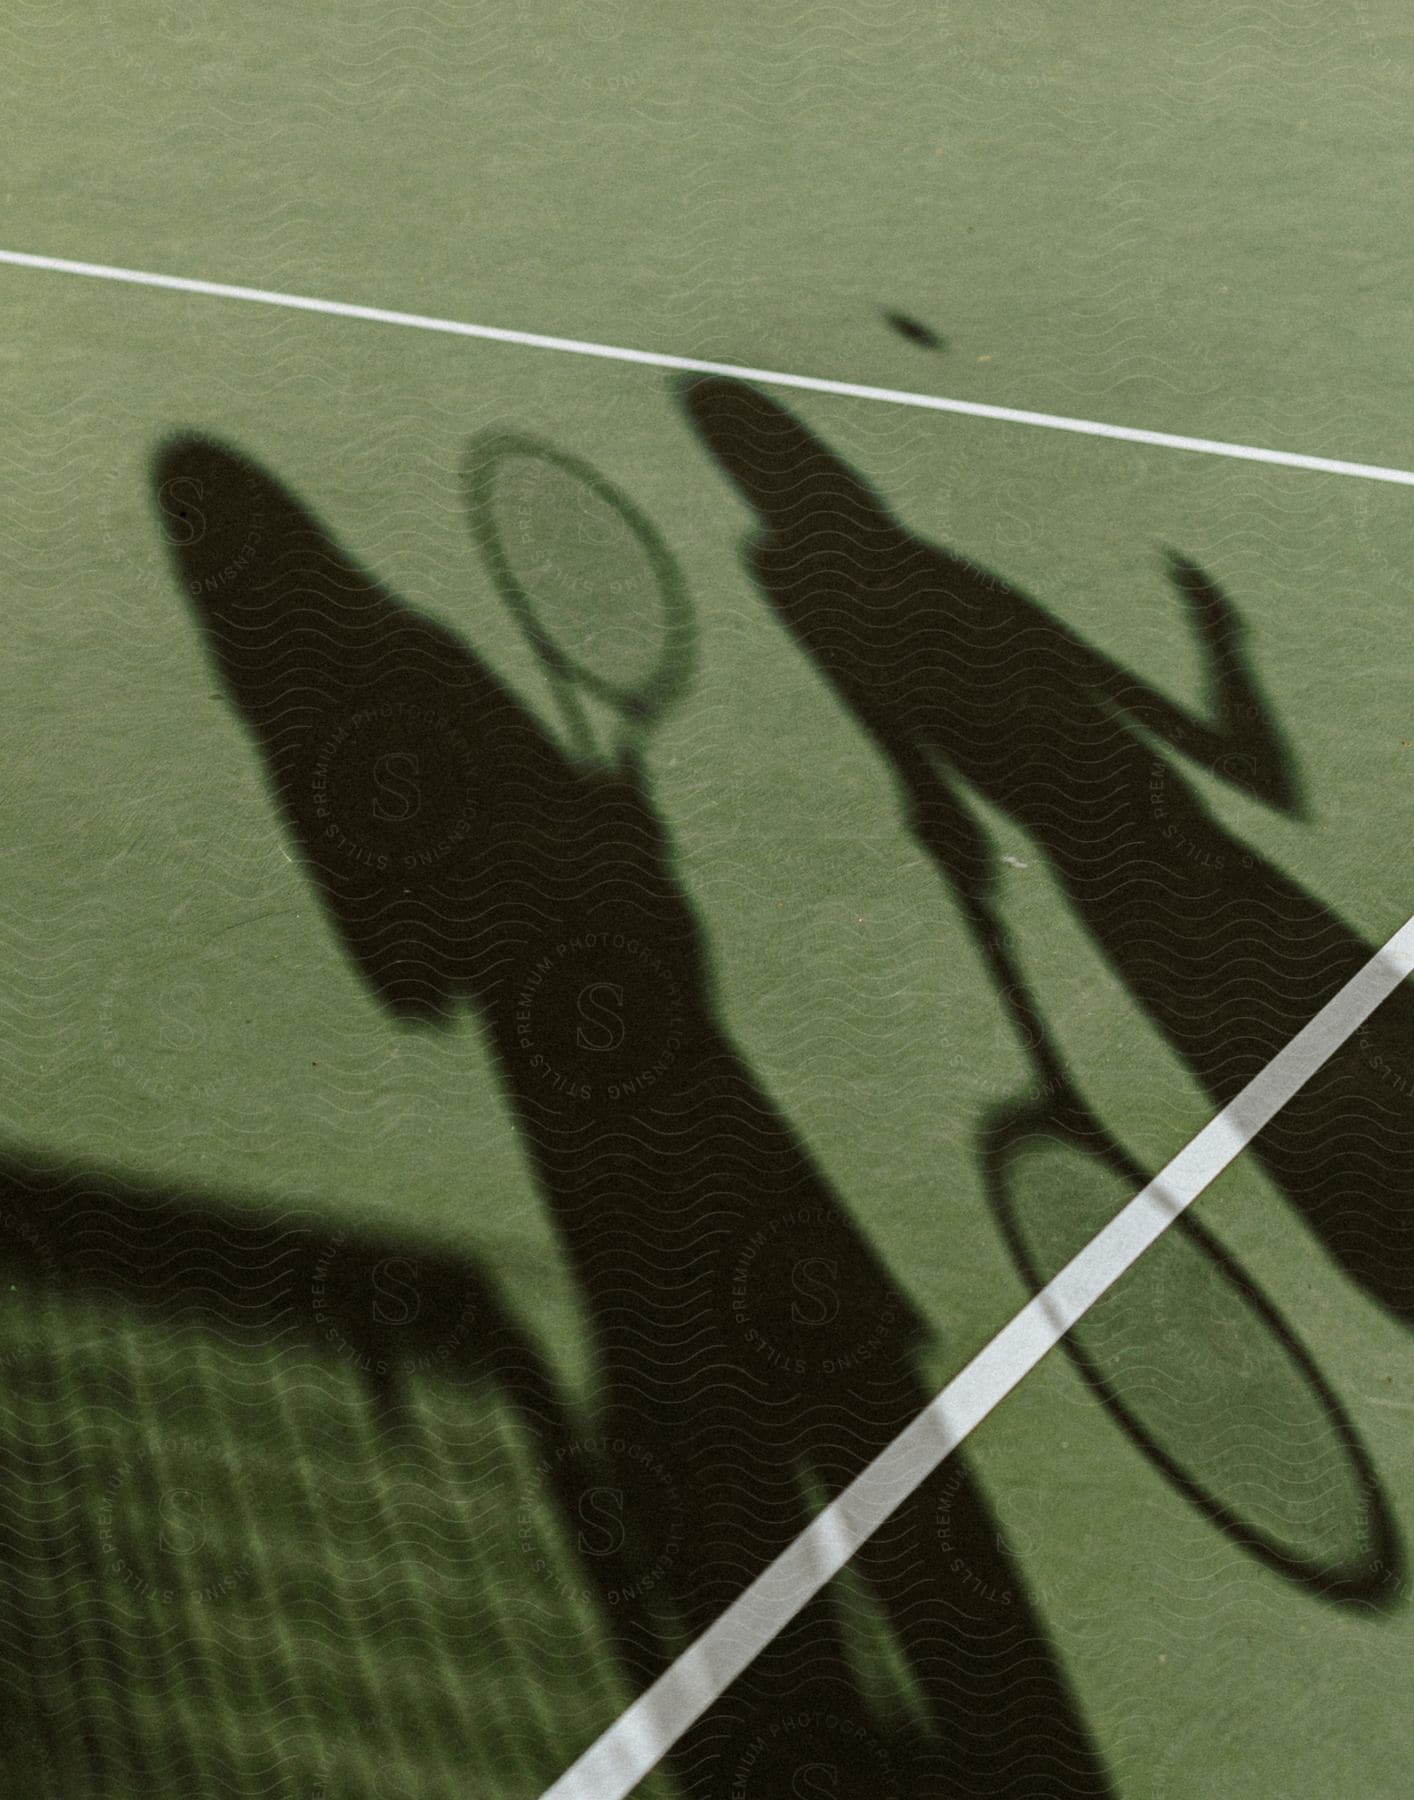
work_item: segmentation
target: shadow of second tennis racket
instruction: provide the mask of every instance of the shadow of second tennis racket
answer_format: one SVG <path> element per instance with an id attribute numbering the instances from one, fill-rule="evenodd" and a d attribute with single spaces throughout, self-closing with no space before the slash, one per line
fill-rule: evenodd
<path id="1" fill-rule="evenodd" d="M 1127 1435 L 1195 1508 L 1248 1553 L 1284 1577 L 1331 1602 L 1391 1608 L 1403 1593 L 1399 1535 L 1373 1466 L 1350 1418 L 1304 1345 L 1253 1279 L 1196 1218 L 1185 1214 L 1066 1336 L 1065 1350 L 1083 1378 Z M 1033 1292 L 1039 1291 L 1149 1180 L 1099 1123 L 1032 1102 L 995 1115 L 982 1133 L 982 1163 L 992 1209 Z"/>

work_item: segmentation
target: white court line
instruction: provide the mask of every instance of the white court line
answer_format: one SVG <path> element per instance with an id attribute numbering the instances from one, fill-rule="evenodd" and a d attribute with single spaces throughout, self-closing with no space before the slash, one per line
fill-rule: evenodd
<path id="1" fill-rule="evenodd" d="M 1130 427 L 881 387 L 767 370 L 463 322 L 241 286 L 0 249 L 0 264 L 262 304 L 668 369 L 751 380 L 767 385 L 876 401 L 1243 460 L 1412 486 L 1414 471 Z"/>
<path id="2" fill-rule="evenodd" d="M 542 1796 L 540 1800 L 623 1800 L 685 1732 L 858 1549 L 1157 1239 L 1414 968 L 1413 916 L 1259 1074 L 1004 1327 L 909 1425 Z"/>

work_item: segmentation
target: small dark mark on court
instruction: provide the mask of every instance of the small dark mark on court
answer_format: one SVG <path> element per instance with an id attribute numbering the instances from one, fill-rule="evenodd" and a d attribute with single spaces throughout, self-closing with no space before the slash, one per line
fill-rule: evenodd
<path id="1" fill-rule="evenodd" d="M 947 340 L 918 319 L 898 311 L 886 311 L 884 315 L 886 322 L 895 330 L 910 341 L 926 348 L 941 351 L 948 349 Z"/>

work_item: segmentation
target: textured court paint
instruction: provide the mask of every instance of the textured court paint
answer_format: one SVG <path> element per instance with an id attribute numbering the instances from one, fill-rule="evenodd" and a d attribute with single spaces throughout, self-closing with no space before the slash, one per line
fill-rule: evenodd
<path id="1" fill-rule="evenodd" d="M 468 6 L 123 10 L 60 0 L 0 25 L 7 132 L 4 242 L 155 268 L 249 271 L 284 291 L 342 294 L 607 343 L 658 343 L 726 363 L 851 372 L 866 382 L 1215 435 L 1409 467 L 1411 298 L 1388 258 L 1412 227 L 1398 120 L 1411 72 L 1407 16 L 1392 0 L 1364 0 L 1346 16 L 1305 0 L 1268 14 L 1188 0 L 1155 15 L 898 0 L 865 20 L 843 5 L 774 12 L 733 0 L 694 23 L 664 8 Z M 580 1355 L 576 1314 L 547 1277 L 555 1254 L 471 1033 L 446 1041 L 381 1038 L 314 913 L 246 749 L 189 641 L 142 487 L 150 447 L 178 425 L 216 429 L 279 468 L 389 582 L 438 612 L 535 693 L 476 570 L 449 486 L 466 438 L 492 426 L 547 434 L 624 485 L 683 557 L 703 620 L 706 681 L 656 771 L 737 1033 L 940 1334 L 938 1386 L 1026 1296 L 989 1221 L 970 1158 L 974 1121 L 1025 1078 L 938 883 L 916 866 L 873 758 L 770 627 L 734 559 L 746 517 L 704 469 L 653 374 L 576 356 L 469 355 L 456 339 L 409 331 L 318 330 L 295 314 L 95 283 L 17 277 L 3 282 L 7 423 L 0 496 L 9 1014 L 5 1111 L 13 1135 L 192 1179 L 307 1196 L 332 1217 L 376 1220 L 488 1253 L 559 1359 Z M 1209 784 L 1206 803 L 1374 940 L 1406 904 L 1412 729 L 1405 672 L 1410 496 L 1388 483 L 1292 480 L 1281 469 L 800 396 L 799 403 L 920 530 L 986 562 L 1171 692 L 1199 701 L 1192 645 L 1153 568 L 1157 544 L 1208 560 L 1243 610 L 1266 690 L 1292 738 L 1313 805 L 1306 822 L 1272 820 Z M 1163 1492 L 1057 1357 L 1046 1360 L 970 1446 L 1053 1620 L 1072 1621 L 1063 1653 L 1127 1800 L 1201 1800 L 1213 1793 L 1402 1792 L 1409 1751 L 1414 1612 L 1367 1631 L 1262 1579 Z M 1080 937 L 1031 845 L 1013 835 L 1000 899 L 1091 1100 L 1150 1167 L 1203 1123 L 1204 1103 Z M 1351 1399 L 1411 1392 L 1410 1343 L 1334 1276 L 1243 1156 L 1197 1206 L 1313 1331 L 1313 1349 Z M 1414 1494 L 1414 1439 L 1394 1409 L 1359 1414 L 1391 1491 Z M 886 328 L 880 305 L 911 311 L 948 335 L 947 364 Z M 129 1009 L 128 971 L 150 959 L 165 971 L 160 1007 Z M 110 1015 L 123 1030 L 121 1065 L 102 1050 Z"/>

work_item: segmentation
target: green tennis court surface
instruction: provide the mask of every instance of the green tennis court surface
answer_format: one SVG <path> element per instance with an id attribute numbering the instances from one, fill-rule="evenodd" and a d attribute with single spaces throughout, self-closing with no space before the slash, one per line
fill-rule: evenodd
<path id="1" fill-rule="evenodd" d="M 1413 912 L 1407 486 L 759 384 L 695 388 L 652 366 L 0 265 L 7 436 L 0 466 L 6 985 L 0 1176 L 4 1737 L 15 1794 L 534 1799 L 816 1510 Z M 1408 470 L 1411 389 L 1402 139 L 1414 44 L 1394 5 L 1047 9 L 545 6 L 340 4 L 317 8 L 21 7 L 5 29 L 2 249 Z M 918 1500 L 639 1791 L 670 1800 L 849 1794 L 1398 1796 L 1409 1783 L 1407 1528 L 1414 1500 L 1408 1230 L 1414 1051 L 1406 989 L 1338 1056 L 1307 1107 L 1264 1136 L 982 1427 Z M 631 1093 L 611 1118 L 532 1081 L 529 970 L 563 937 L 639 921 L 660 960 L 580 976 L 627 992 L 667 1069 L 666 1007 L 691 1046 L 646 1113 Z M 374 746 L 432 769 L 441 833 L 408 885 L 380 886 L 370 808 L 335 754 L 378 705 L 438 728 Z M 686 611 L 670 705 L 642 731 L 580 685 L 589 744 L 637 735 L 642 781 L 604 776 L 507 598 L 625 688 L 653 668 L 665 582 Z M 529 447 L 501 493 L 499 564 L 468 473 L 473 444 Z M 335 810 L 364 853 L 330 864 L 314 826 L 330 756 Z M 503 793 L 464 816 L 436 781 L 504 764 Z"/>

